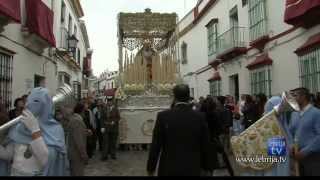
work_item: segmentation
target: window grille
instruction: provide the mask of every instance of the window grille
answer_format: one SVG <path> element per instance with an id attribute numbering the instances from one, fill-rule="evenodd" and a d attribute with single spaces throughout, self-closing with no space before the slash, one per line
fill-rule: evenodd
<path id="1" fill-rule="evenodd" d="M 212 81 L 209 83 L 210 87 L 210 95 L 213 96 L 221 96 L 222 92 L 221 87 L 221 80 L 215 80 L 217 81 Z"/>
<path id="2" fill-rule="evenodd" d="M 13 56 L 0 52 L 0 95 L 2 100 L 1 104 L 2 102 L 8 111 L 11 107 L 12 101 L 12 80 L 13 62 Z"/>
<path id="3" fill-rule="evenodd" d="M 266 1 L 264 0 L 249 0 L 249 13 L 250 33 L 250 40 L 252 41 L 257 40 L 257 39 L 266 35 L 267 35 L 267 22 L 266 5 Z"/>
<path id="4" fill-rule="evenodd" d="M 300 78 L 300 80 L 301 86 L 306 88 L 310 90 L 310 92 L 315 93 L 319 92 L 320 90 L 320 48 L 317 49 L 309 53 L 299 57 Z"/>
<path id="5" fill-rule="evenodd" d="M 269 67 L 265 67 L 254 70 L 250 72 L 251 88 L 251 92 L 254 96 L 254 94 L 259 94 L 261 93 L 266 95 L 267 96 L 271 97 L 272 94 L 271 89 L 271 84 L 272 80 L 271 73 L 271 66 L 267 66 Z"/>

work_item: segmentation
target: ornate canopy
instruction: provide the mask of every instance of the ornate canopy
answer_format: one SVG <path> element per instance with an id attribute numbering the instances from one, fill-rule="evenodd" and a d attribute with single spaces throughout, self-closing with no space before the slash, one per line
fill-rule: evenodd
<path id="1" fill-rule="evenodd" d="M 137 48 L 141 48 L 145 41 L 150 41 L 153 49 L 159 49 L 166 45 L 168 40 L 172 33 L 175 29 L 177 22 L 177 14 L 175 13 L 170 14 L 166 13 L 152 13 L 150 9 L 146 9 L 144 13 L 119 13 L 119 21 L 118 25 L 119 31 L 119 37 L 122 43 L 123 47 L 124 47 L 131 51 Z"/>

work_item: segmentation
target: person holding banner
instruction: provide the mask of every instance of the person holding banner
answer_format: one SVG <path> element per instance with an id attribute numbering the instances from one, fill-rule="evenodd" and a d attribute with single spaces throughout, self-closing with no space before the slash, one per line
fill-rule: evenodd
<path id="1" fill-rule="evenodd" d="M 299 172 L 300 176 L 320 176 L 320 170 L 319 172 L 320 162 L 320 110 L 311 105 L 310 100 L 310 93 L 308 89 L 304 88 L 298 88 L 291 91 L 300 108 L 301 112 L 294 112 L 292 115 L 292 124 L 290 127 L 290 132 L 292 135 L 297 141 L 298 150 L 292 149 L 291 153 L 294 158 L 299 162 Z"/>
<path id="2" fill-rule="evenodd" d="M 286 135 L 285 137 L 286 141 L 286 152 L 290 152 L 290 146 L 293 142 L 292 136 L 289 132 L 290 121 L 291 113 L 290 111 L 285 111 L 280 109 L 277 114 L 278 119 L 280 124 Z M 264 171 L 263 174 L 265 176 L 290 176 L 290 158 L 289 153 L 287 153 L 285 159 L 286 157 L 286 161 L 281 163 L 276 163 L 272 169 Z M 265 106 L 265 114 L 271 112 L 276 107 L 281 104 L 282 100 L 282 98 L 278 96 L 275 96 L 268 100 Z"/>
<path id="3" fill-rule="evenodd" d="M 289 111 L 284 110 L 282 106 L 281 107 L 282 99 L 280 96 L 275 96 L 271 98 L 270 98 L 265 105 L 265 110 L 264 114 L 267 114 L 274 110 L 276 107 L 280 105 L 280 107 L 277 112 L 277 118 L 279 123 L 281 127 L 284 131 L 285 132 L 286 146 L 286 152 L 289 152 L 290 148 L 290 146 L 293 142 L 291 134 L 289 132 L 289 122 L 291 112 Z M 285 157 L 287 161 L 283 162 L 274 164 L 272 168 L 268 169 L 260 170 L 247 169 L 240 175 L 243 176 L 290 176 L 290 160 L 289 153 L 287 153 Z"/>

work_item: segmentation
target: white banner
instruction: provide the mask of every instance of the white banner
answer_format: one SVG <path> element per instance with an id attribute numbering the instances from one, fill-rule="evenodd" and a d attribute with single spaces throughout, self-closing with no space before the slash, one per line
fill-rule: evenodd
<path id="1" fill-rule="evenodd" d="M 160 112 L 169 108 L 159 108 L 137 109 L 121 109 L 120 107 L 120 114 L 121 118 L 119 126 L 120 130 L 119 132 L 119 136 L 120 144 L 148 144 L 152 142 L 152 134 L 158 112 Z"/>

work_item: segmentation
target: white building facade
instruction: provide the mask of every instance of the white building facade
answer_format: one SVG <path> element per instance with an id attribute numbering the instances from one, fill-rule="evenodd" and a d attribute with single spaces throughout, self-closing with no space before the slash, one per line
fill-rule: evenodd
<path id="1" fill-rule="evenodd" d="M 83 89 L 89 89 L 85 85 L 87 80 L 84 74 L 88 73 L 84 71 L 88 68 L 88 61 L 91 61 L 92 50 L 90 50 L 90 45 L 87 33 L 87 30 L 84 21 L 80 20 L 84 15 L 80 2 L 75 0 L 70 1 L 66 0 L 60 0 L 58 1 L 54 1 L 55 23 L 54 30 L 57 43 L 56 53 L 58 61 L 58 85 L 62 85 L 63 83 L 67 83 L 73 88 L 75 97 L 79 100 L 81 98 Z M 68 40 L 71 36 L 78 40 L 76 47 L 72 48 L 69 47 Z M 90 71 L 89 74 L 86 76 L 90 76 Z"/>
<path id="2" fill-rule="evenodd" d="M 14 99 L 30 92 L 32 88 L 40 86 L 43 78 L 45 78 L 46 82 L 45 86 L 49 89 L 51 94 L 55 94 L 57 88 L 63 83 L 67 83 L 74 88 L 74 96 L 77 98 L 81 96 L 81 86 L 83 79 L 83 69 L 87 69 L 82 65 L 88 64 L 86 59 L 88 51 L 90 47 L 86 32 L 82 31 L 80 19 L 83 15 L 80 1 L 76 0 L 6 0 L 0 2 L 0 38 L 1 76 L 2 76 L 0 84 L 1 94 L 4 102 L 8 108 L 12 107 Z M 77 45 L 74 49 L 74 53 L 71 54 L 67 39 L 70 35 L 74 35 L 78 41 Z"/>
<path id="3" fill-rule="evenodd" d="M 195 98 L 210 94 L 214 96 L 223 95 L 231 95 L 239 99 L 240 94 L 256 94 L 263 93 L 270 96 L 279 94 L 283 91 L 293 89 L 301 86 L 309 88 L 313 93 L 318 92 L 320 87 L 319 71 L 320 63 L 319 49 L 320 39 L 320 29 L 319 20 L 313 18 L 320 10 L 320 2 L 315 0 L 295 1 L 280 0 L 276 1 L 258 0 L 200 0 L 194 9 L 181 20 L 178 25 L 180 33 L 179 43 L 180 49 L 180 70 L 185 82 L 189 84 Z M 303 14 L 295 9 L 304 9 Z"/>
<path id="4" fill-rule="evenodd" d="M 117 71 L 112 71 L 106 70 L 105 72 L 101 73 L 101 74 L 97 80 L 96 85 L 96 89 L 97 87 L 98 91 L 101 95 L 106 93 L 108 90 L 109 92 L 116 89 L 118 84 L 117 81 L 119 74 L 119 72 Z"/>

